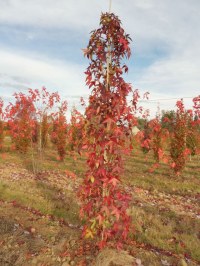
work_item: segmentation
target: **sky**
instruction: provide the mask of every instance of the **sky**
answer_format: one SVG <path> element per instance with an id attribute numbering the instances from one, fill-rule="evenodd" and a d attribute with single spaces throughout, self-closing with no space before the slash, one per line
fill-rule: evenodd
<path id="1" fill-rule="evenodd" d="M 79 99 L 83 96 L 86 100 L 91 90 L 85 86 L 85 76 L 84 72 L 90 62 L 84 57 L 81 49 L 87 46 L 91 31 L 99 27 L 99 20 L 102 12 L 107 12 L 109 8 L 109 0 L 31 0 L 0 0 L 0 95 L 6 102 L 11 101 L 14 92 L 26 92 L 28 88 L 40 88 L 44 86 L 50 91 L 58 91 L 64 100 L 68 101 L 70 109 L 74 104 L 80 109 Z M 159 105 L 160 109 L 173 109 L 177 99 L 183 98 L 187 108 L 192 107 L 192 98 L 200 94 L 200 0 L 112 0 L 112 11 L 121 19 L 123 28 L 129 33 L 133 41 L 131 45 L 132 56 L 126 63 L 129 68 L 128 74 L 124 77 L 126 81 L 131 83 L 134 89 L 139 89 L 142 95 L 146 91 L 150 92 L 150 99 L 147 103 L 141 99 L 140 104 L 149 109 L 153 115 Z"/>

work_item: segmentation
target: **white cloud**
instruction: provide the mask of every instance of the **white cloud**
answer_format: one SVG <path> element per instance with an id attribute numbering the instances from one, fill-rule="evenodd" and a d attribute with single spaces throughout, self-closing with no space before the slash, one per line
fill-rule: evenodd
<path id="1" fill-rule="evenodd" d="M 72 62 L 65 63 L 61 61 L 48 58 L 42 58 L 38 59 L 34 54 L 27 55 L 20 53 L 15 52 L 11 52 L 1 49 L 0 50 L 0 97 L 2 97 L 6 105 L 15 99 L 11 96 L 16 92 L 22 92 L 26 93 L 29 88 L 35 89 L 36 88 L 40 89 L 44 86 L 48 89 L 46 90 L 53 92 L 58 91 L 60 95 L 62 100 L 67 100 L 68 104 L 68 110 L 67 114 L 68 120 L 70 117 L 70 112 L 74 104 L 80 111 L 84 111 L 80 103 L 80 97 L 84 97 L 87 101 L 89 90 L 85 85 L 85 79 L 84 72 L 86 67 L 75 64 Z"/>
<path id="2" fill-rule="evenodd" d="M 193 103 L 191 99 L 200 94 L 200 77 L 199 73 L 200 65 L 200 61 L 197 54 L 200 53 L 200 48 L 192 52 L 179 54 L 173 54 L 168 58 L 161 59 L 156 61 L 142 72 L 135 80 L 133 84 L 144 91 L 150 91 L 150 98 L 156 101 L 150 101 L 147 103 L 143 103 L 144 106 L 151 109 L 151 114 L 153 115 L 156 113 L 158 104 L 159 103 L 161 110 L 170 110 L 175 109 L 175 105 L 177 100 L 183 98 L 186 108 L 192 108 Z"/>
<path id="3" fill-rule="evenodd" d="M 180 96 L 180 97 L 189 96 L 194 96 L 199 94 L 200 90 L 200 77 L 199 72 L 200 66 L 200 62 L 195 62 L 195 59 L 191 60 L 182 56 L 171 56 L 173 57 L 163 60 L 159 60 L 146 69 L 145 71 L 136 82 L 138 86 L 144 89 L 148 89 L 158 93 L 158 92 L 162 92 L 169 95 Z"/>
<path id="4" fill-rule="evenodd" d="M 3 1 L 1 0 L 0 5 L 0 22 L 8 24 L 36 26 L 48 28 L 73 28 L 71 27 L 79 28 L 83 28 L 89 25 L 91 21 L 91 19 L 95 20 L 96 16 L 96 13 L 100 14 L 101 10 L 108 8 L 108 1 L 98 1 L 84 0 L 86 1 L 79 0 L 73 1 L 75 0 L 60 0 L 56 1 L 50 0 L 5 0 Z"/>
<path id="5" fill-rule="evenodd" d="M 1 75 L 1 82 L 12 82 L 16 85 L 29 86 L 48 86 L 52 89 L 61 91 L 70 95 L 74 95 L 84 93 L 85 89 L 83 83 L 84 85 L 84 73 L 83 75 L 84 68 L 76 64 L 70 63 L 72 62 L 66 63 L 57 60 L 40 58 L 42 59 L 37 59 L 32 55 L 29 56 L 6 51 L 0 49 L 0 73 L 7 75 Z M 18 78 L 18 82 L 16 82 L 16 78 L 12 78 L 14 76 Z"/>
<path id="6" fill-rule="evenodd" d="M 112 0 L 112 11 L 119 15 L 126 29 L 134 39 L 137 44 L 139 40 L 140 46 L 150 46 L 158 41 L 163 42 L 170 46 L 183 44 L 188 41 L 191 36 L 192 38 L 191 42 L 195 38 L 194 33 L 198 34 L 198 30 L 200 11 L 200 0 L 170 0 L 166 1 L 154 0 L 137 0 L 124 2 L 120 0 Z M 52 0 L 0 0 L 0 24 L 27 26 L 50 28 L 60 28 L 73 30 L 81 30 L 85 33 L 97 27 L 99 22 L 99 18 L 101 11 L 108 11 L 109 0 L 93 1 L 95 0 L 60 0 L 56 1 Z M 141 42 L 148 39 L 147 43 Z"/>

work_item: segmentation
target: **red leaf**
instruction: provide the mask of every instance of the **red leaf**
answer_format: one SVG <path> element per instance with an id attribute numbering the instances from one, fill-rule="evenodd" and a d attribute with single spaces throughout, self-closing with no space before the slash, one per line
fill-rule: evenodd
<path id="1" fill-rule="evenodd" d="M 114 177 L 111 179 L 110 180 L 108 183 L 110 183 L 115 187 L 116 186 L 118 182 L 121 182 L 119 180 Z"/>
<path id="2" fill-rule="evenodd" d="M 120 216 L 120 212 L 119 209 L 118 209 L 115 207 L 113 207 L 113 211 L 110 213 L 115 215 L 117 220 L 119 220 Z"/>

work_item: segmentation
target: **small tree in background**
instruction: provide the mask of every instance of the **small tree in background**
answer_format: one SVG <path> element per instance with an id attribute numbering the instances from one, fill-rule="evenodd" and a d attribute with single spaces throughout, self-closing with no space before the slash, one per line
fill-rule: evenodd
<path id="1" fill-rule="evenodd" d="M 187 146 L 191 151 L 191 155 L 198 155 L 200 152 L 200 96 L 196 96 L 198 97 L 193 98 L 193 112 L 188 124 L 188 132 L 189 130 L 187 137 Z"/>
<path id="2" fill-rule="evenodd" d="M 171 165 L 174 170 L 175 173 L 178 174 L 184 169 L 186 163 L 186 159 L 189 154 L 190 154 L 190 150 L 187 148 L 186 143 L 188 131 L 188 120 L 191 119 L 191 112 L 187 112 L 184 107 L 183 100 L 181 100 L 176 102 L 177 109 L 175 119 L 176 120 L 172 121 L 173 131 L 171 135 L 170 154 L 172 161 Z"/>
<path id="3" fill-rule="evenodd" d="M 140 139 L 141 148 L 144 154 L 146 154 L 150 151 L 152 147 L 151 146 L 151 129 L 149 125 L 149 122 L 146 120 L 145 119 L 144 127 L 142 131 L 141 130 Z"/>
<path id="4" fill-rule="evenodd" d="M 35 108 L 32 97 L 29 94 L 28 96 L 22 93 L 16 93 L 14 94 L 15 100 L 15 104 L 10 103 L 7 107 L 6 110 L 6 116 L 7 116 L 13 143 L 15 144 L 15 148 L 21 152 L 21 153 L 25 153 L 27 152 L 32 140 L 33 133 L 35 125 Z"/>
<path id="5" fill-rule="evenodd" d="M 75 153 L 80 153 L 81 150 L 84 143 L 85 137 L 85 130 L 86 122 L 83 114 L 81 114 L 74 106 L 71 112 L 71 116 L 69 128 L 68 137 L 68 144 L 70 152 L 72 153 L 75 158 Z"/>
<path id="6" fill-rule="evenodd" d="M 161 118 L 161 122 L 162 128 L 166 129 L 169 133 L 173 132 L 174 127 L 173 126 L 174 120 L 175 122 L 176 112 L 174 110 L 166 111 L 163 110 L 162 113 Z"/>
<path id="7" fill-rule="evenodd" d="M 41 121 L 42 119 L 41 124 L 41 142 L 42 150 L 43 150 L 47 147 L 48 141 L 48 136 L 50 127 L 50 123 L 49 119 L 52 119 L 48 117 L 47 113 L 44 113 L 42 116 Z"/>
<path id="8" fill-rule="evenodd" d="M 53 115 L 53 109 L 56 103 L 60 102 L 60 96 L 56 93 L 49 93 L 45 87 L 40 90 L 34 90 L 30 89 L 27 94 L 19 93 L 14 94 L 16 100 L 15 104 L 10 103 L 6 110 L 9 125 L 12 138 L 16 149 L 23 153 L 27 153 L 28 149 L 31 148 L 32 160 L 32 164 L 34 173 L 39 172 L 39 162 L 41 163 L 43 151 L 46 145 L 47 141 L 47 137 L 49 133 L 49 120 Z"/>
<path id="9" fill-rule="evenodd" d="M 169 135 L 169 133 L 167 129 L 163 128 L 160 122 L 158 117 L 149 122 L 149 125 L 151 129 L 151 147 L 153 151 L 155 161 L 158 163 L 162 160 L 167 161 L 167 158 L 164 151 L 164 144 L 166 141 Z"/>
<path id="10" fill-rule="evenodd" d="M 38 134 L 39 130 L 39 126 L 40 127 L 38 122 L 35 118 L 35 122 L 34 120 L 35 124 L 33 131 L 32 140 L 32 141 L 35 146 L 38 142 L 38 140 L 39 132 Z"/>
<path id="11" fill-rule="evenodd" d="M 0 150 L 1 150 L 3 146 L 4 132 L 4 125 L 3 116 L 4 118 L 3 107 L 4 103 L 2 99 L 0 97 Z"/>
<path id="12" fill-rule="evenodd" d="M 186 146 L 190 151 L 191 155 L 193 156 L 197 154 L 198 146 L 198 134 L 197 125 L 194 119 L 192 110 L 189 112 L 191 112 L 189 116 L 188 115 L 187 128 L 187 133 L 186 142 Z"/>
<path id="13" fill-rule="evenodd" d="M 67 103 L 68 102 L 64 101 L 59 108 L 59 110 L 53 117 L 53 129 L 51 135 L 52 142 L 54 143 L 57 148 L 58 153 L 59 157 L 60 160 L 63 161 L 65 157 L 66 153 L 67 135 L 67 124 L 66 115 L 67 107 Z"/>
<path id="14" fill-rule="evenodd" d="M 48 92 L 46 88 L 44 86 L 41 90 L 35 89 L 36 90 L 29 89 L 29 94 L 33 101 L 34 106 L 36 111 L 35 112 L 36 118 L 38 125 L 38 127 L 36 131 L 38 133 L 37 140 L 37 147 L 39 154 L 40 158 L 42 158 L 42 155 L 45 148 L 47 144 L 47 140 L 49 132 L 50 126 L 49 121 L 52 117 L 54 113 L 53 109 L 55 105 L 56 104 L 60 102 L 60 97 L 58 93 L 56 92 L 52 93 Z"/>
<path id="15" fill-rule="evenodd" d="M 197 120 L 199 124 L 200 122 L 200 95 L 198 96 L 193 98 L 193 102 L 194 106 L 193 104 L 194 113 L 196 118 L 196 122 Z"/>
<path id="16" fill-rule="evenodd" d="M 151 120 L 149 123 L 150 128 L 152 129 L 151 144 L 154 155 L 154 158 L 157 163 L 159 163 L 162 156 L 163 151 L 162 138 L 163 134 L 161 124 L 159 122 L 158 118 Z"/>

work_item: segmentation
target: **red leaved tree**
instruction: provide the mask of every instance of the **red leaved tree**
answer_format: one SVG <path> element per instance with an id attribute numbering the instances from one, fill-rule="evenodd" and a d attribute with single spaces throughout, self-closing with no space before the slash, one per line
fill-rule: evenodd
<path id="1" fill-rule="evenodd" d="M 193 104 L 194 113 L 196 117 L 196 120 L 200 120 L 200 95 L 198 96 L 193 98 L 193 103 L 194 105 Z"/>
<path id="2" fill-rule="evenodd" d="M 0 150 L 2 149 L 3 143 L 4 126 L 4 123 L 3 119 L 4 115 L 3 108 L 4 103 L 2 99 L 0 97 Z"/>
<path id="3" fill-rule="evenodd" d="M 139 136 L 139 140 L 141 147 L 142 150 L 144 154 L 146 154 L 152 149 L 151 144 L 151 129 L 149 123 L 150 122 L 145 119 L 144 125 L 144 129 L 140 132 Z"/>
<path id="4" fill-rule="evenodd" d="M 188 128 L 187 142 L 187 146 L 191 151 L 191 155 L 195 155 L 200 154 L 200 96 L 196 96 L 198 97 L 193 98 L 193 107 L 192 114 L 189 121 Z"/>
<path id="5" fill-rule="evenodd" d="M 87 137 L 86 144 L 88 151 L 88 157 L 87 161 L 88 169 L 86 173 L 84 183 L 80 188 L 80 198 L 83 204 L 81 208 L 80 215 L 86 222 L 83 231 L 83 236 L 92 238 L 95 236 L 99 236 L 99 247 L 103 248 L 110 239 L 116 240 L 119 247 L 126 238 L 130 228 L 130 218 L 127 214 L 127 209 L 129 204 L 130 196 L 125 193 L 121 184 L 120 177 L 124 170 L 122 157 L 130 148 L 129 136 L 131 136 L 132 124 L 136 119 L 133 116 L 133 111 L 136 107 L 138 96 L 136 92 L 131 106 L 128 105 L 126 97 L 132 90 L 131 85 L 125 82 L 123 78 L 123 73 L 128 71 L 128 67 L 120 62 L 125 57 L 129 58 L 131 53 L 129 44 L 130 40 L 129 35 L 125 33 L 121 25 L 119 18 L 112 13 L 106 13 L 101 15 L 100 24 L 100 28 L 92 32 L 87 48 L 83 52 L 90 60 L 90 64 L 86 71 L 86 83 L 92 90 L 89 99 L 89 104 L 85 111 L 85 115 L 87 123 Z"/>
<path id="6" fill-rule="evenodd" d="M 184 105 L 183 100 L 181 100 L 176 102 L 177 109 L 175 117 L 174 118 L 172 122 L 171 120 L 173 131 L 171 134 L 170 153 L 171 159 L 172 161 L 171 166 L 176 174 L 180 174 L 180 172 L 184 169 L 188 155 L 192 152 L 187 148 L 186 144 L 188 132 L 188 123 L 192 118 L 192 112 L 188 112 L 185 108 Z"/>
<path id="7" fill-rule="evenodd" d="M 11 134 L 13 143 L 14 143 L 16 149 L 20 151 L 22 153 L 26 153 L 31 144 L 33 134 L 35 126 L 35 107 L 33 103 L 33 99 L 30 95 L 26 95 L 23 93 L 15 93 L 14 95 L 15 99 L 15 103 L 13 104 L 11 103 L 7 106 L 6 111 L 6 115 L 8 120 L 8 124 L 10 129 Z"/>
<path id="8" fill-rule="evenodd" d="M 63 161 L 65 157 L 66 153 L 67 135 L 67 123 L 66 116 L 67 106 L 67 102 L 65 101 L 63 102 L 62 102 L 58 112 L 54 114 L 53 119 L 53 129 L 51 135 L 52 142 L 54 143 L 57 148 L 58 153 L 59 157 L 60 160 Z"/>
<path id="9" fill-rule="evenodd" d="M 50 128 L 50 122 L 54 113 L 54 109 L 53 109 L 56 104 L 60 102 L 60 97 L 58 93 L 56 92 L 51 93 L 47 91 L 47 90 L 44 86 L 41 90 L 35 89 L 36 90 L 29 89 L 29 94 L 32 99 L 36 112 L 35 112 L 37 123 L 37 128 L 36 133 L 38 134 L 37 139 L 38 141 L 37 146 L 39 154 L 41 158 L 44 150 L 47 144 L 48 136 Z"/>
<path id="10" fill-rule="evenodd" d="M 150 136 L 151 142 L 151 146 L 154 154 L 154 158 L 157 163 L 158 163 L 162 160 L 166 161 L 167 159 L 167 158 L 164 152 L 164 144 L 169 134 L 167 130 L 163 128 L 160 122 L 158 117 L 154 119 L 152 119 L 149 123 L 149 125 L 152 131 L 151 132 L 151 138 Z"/>
<path id="11" fill-rule="evenodd" d="M 85 127 L 86 125 L 84 115 L 79 112 L 74 106 L 71 112 L 71 116 L 69 128 L 68 137 L 68 144 L 70 152 L 73 156 L 75 159 L 77 151 L 79 154 L 81 150 L 84 143 L 85 137 Z"/>

